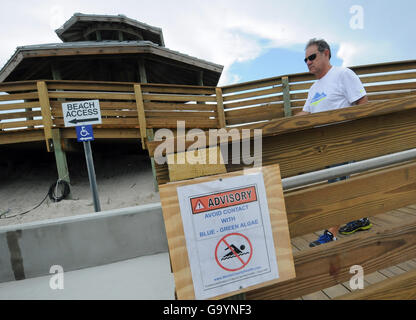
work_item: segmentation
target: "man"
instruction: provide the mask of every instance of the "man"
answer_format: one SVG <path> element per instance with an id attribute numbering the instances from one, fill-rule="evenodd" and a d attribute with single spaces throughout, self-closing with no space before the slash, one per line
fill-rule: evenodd
<path id="1" fill-rule="evenodd" d="M 305 49 L 305 61 L 309 70 L 317 79 L 310 89 L 307 99 L 302 111 L 297 114 L 297 116 L 337 109 L 355 105 L 363 104 L 368 102 L 365 90 L 358 76 L 351 69 L 340 67 L 334 67 L 330 64 L 331 52 L 330 48 L 327 42 L 323 40 L 318 40 L 314 38 L 309 41 Z M 360 230 L 366 230 L 372 227 L 370 222 L 366 217 L 349 223 L 338 231 L 342 234 L 350 234 Z M 335 226 L 325 231 L 316 241 L 311 242 L 309 246 L 312 247 L 325 243 L 336 240 L 336 238 L 339 226 Z M 348 177 L 341 177 L 328 181 L 329 183 L 341 180 L 345 180 Z"/>

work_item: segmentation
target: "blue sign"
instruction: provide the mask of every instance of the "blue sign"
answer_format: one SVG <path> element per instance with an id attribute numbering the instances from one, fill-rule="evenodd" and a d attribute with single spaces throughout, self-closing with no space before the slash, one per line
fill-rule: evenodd
<path id="1" fill-rule="evenodd" d="M 82 126 L 76 126 L 76 128 L 77 138 L 78 142 L 82 142 L 94 140 L 93 130 L 92 125 L 84 125 Z"/>

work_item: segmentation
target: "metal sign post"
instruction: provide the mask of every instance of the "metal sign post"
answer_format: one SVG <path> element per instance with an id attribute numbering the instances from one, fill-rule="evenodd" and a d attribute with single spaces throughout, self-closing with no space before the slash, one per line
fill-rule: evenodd
<path id="1" fill-rule="evenodd" d="M 98 100 L 91 100 L 87 101 L 83 101 L 63 103 L 62 104 L 65 127 L 76 127 L 77 138 L 78 142 L 83 142 L 90 186 L 92 193 L 95 212 L 101 211 L 100 203 L 99 199 L 92 153 L 90 141 L 94 139 L 92 125 L 102 123 L 99 102 Z"/>
<path id="2" fill-rule="evenodd" d="M 93 161 L 91 148 L 90 141 L 84 141 L 83 143 L 85 154 L 87 166 L 90 185 L 93 197 L 93 200 L 95 212 L 97 212 L 101 211 L 100 203 L 98 195 L 98 191 L 97 187 L 95 171 Z"/>

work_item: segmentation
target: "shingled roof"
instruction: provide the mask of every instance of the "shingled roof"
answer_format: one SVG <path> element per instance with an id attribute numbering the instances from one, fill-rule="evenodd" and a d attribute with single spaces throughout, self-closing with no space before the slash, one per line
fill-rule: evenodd
<path id="1" fill-rule="evenodd" d="M 72 42 L 81 41 L 96 40 L 95 35 L 96 30 L 105 33 L 105 32 L 120 31 L 124 34 L 125 40 L 146 40 L 164 47 L 164 43 L 162 29 L 152 26 L 146 24 L 122 15 L 113 16 L 111 15 L 98 15 L 75 13 L 64 25 L 56 30 L 55 31 L 59 38 L 64 42 Z M 108 37 L 103 37 L 102 40 L 119 40 L 118 38 L 113 36 L 113 39 L 108 39 Z"/>

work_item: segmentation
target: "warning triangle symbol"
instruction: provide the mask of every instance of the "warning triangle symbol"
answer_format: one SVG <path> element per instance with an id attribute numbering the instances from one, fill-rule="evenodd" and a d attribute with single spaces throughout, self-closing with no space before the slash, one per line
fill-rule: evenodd
<path id="1" fill-rule="evenodd" d="M 194 209 L 194 210 L 198 210 L 205 209 L 205 208 L 201 201 L 198 201 Z"/>

